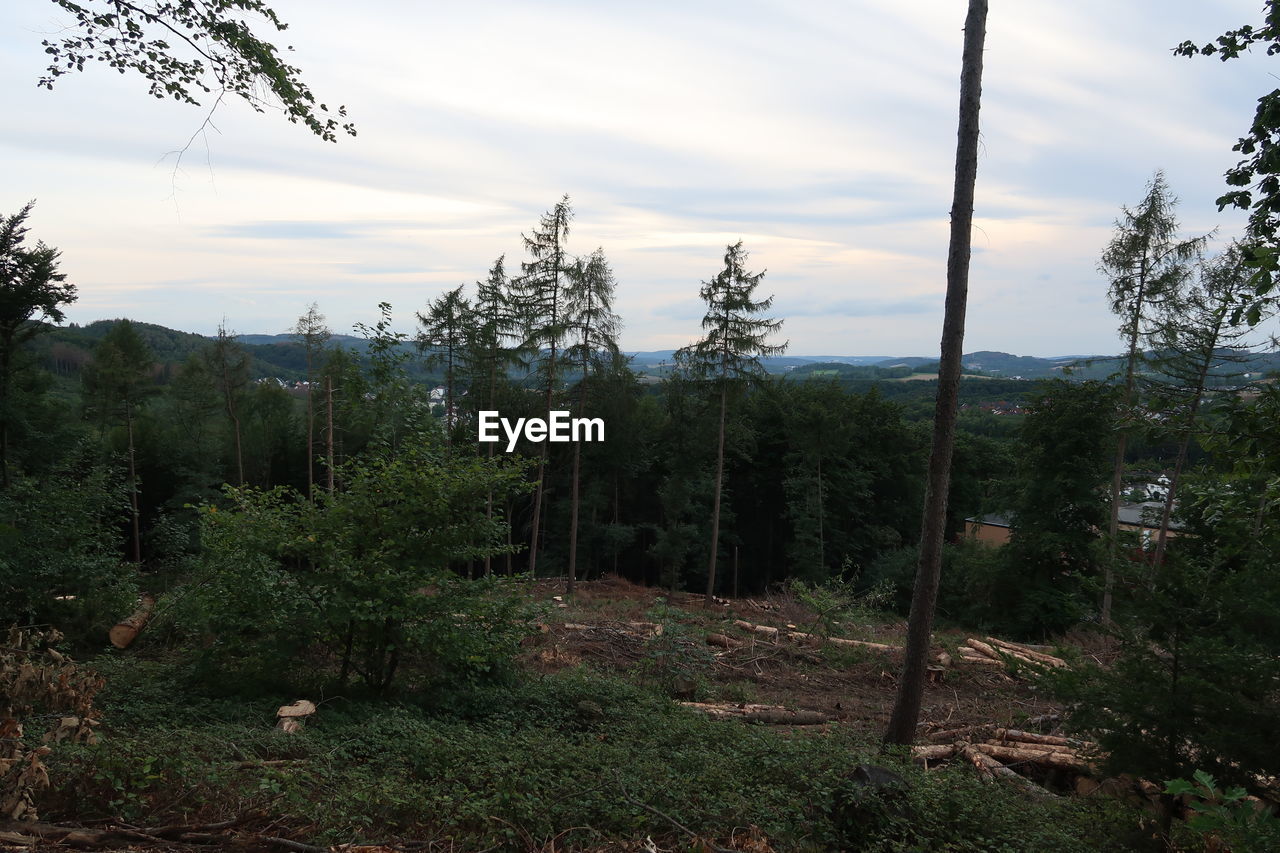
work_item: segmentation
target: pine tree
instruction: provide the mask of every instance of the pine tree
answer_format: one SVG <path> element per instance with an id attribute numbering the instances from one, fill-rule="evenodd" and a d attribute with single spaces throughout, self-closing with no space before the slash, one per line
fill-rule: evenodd
<path id="1" fill-rule="evenodd" d="M 315 461 L 314 433 L 315 419 L 313 398 L 314 372 L 317 358 L 331 339 L 331 332 L 326 324 L 324 315 L 319 312 L 317 303 L 313 302 L 309 305 L 306 313 L 300 317 L 291 331 L 304 348 L 306 363 L 307 448 L 307 493 L 310 499 L 314 490 L 314 471 Z M 332 479 L 332 469 L 328 474 Z"/>
<path id="2" fill-rule="evenodd" d="M 1202 406 L 1211 383 L 1229 381 L 1230 365 L 1240 363 L 1246 353 L 1239 348 L 1249 328 L 1232 319 L 1237 316 L 1236 310 L 1253 296 L 1249 271 L 1243 266 L 1241 248 L 1233 245 L 1229 250 L 1213 260 L 1202 263 L 1198 282 L 1172 297 L 1162 313 L 1153 337 L 1156 353 L 1155 368 L 1161 380 L 1155 389 L 1156 406 L 1164 410 L 1180 436 L 1175 464 L 1165 498 L 1154 558 L 1157 567 L 1161 564 L 1166 548 L 1168 530 L 1177 490 L 1187 459 L 1191 440 L 1196 431 Z"/>
<path id="3" fill-rule="evenodd" d="M 615 281 L 602 249 L 598 249 L 587 258 L 577 260 L 570 270 L 565 295 L 566 312 L 570 333 L 575 342 L 565 352 L 566 359 L 575 365 L 580 374 L 576 397 L 576 409 L 580 416 L 588 406 L 589 381 L 592 375 L 604 372 L 618 354 L 617 335 L 621 321 L 611 308 Z M 581 444 L 575 441 L 572 475 L 570 537 L 566 593 L 574 592 L 579 527 L 580 493 Z"/>
<path id="4" fill-rule="evenodd" d="M 538 228 L 523 238 L 530 260 L 522 263 L 522 274 L 517 283 L 517 303 L 526 330 L 524 345 L 532 354 L 544 394 L 545 412 L 550 417 L 557 385 L 558 358 L 568 327 L 564 302 L 564 277 L 568 263 L 565 247 L 572 217 L 568 194 L 542 217 Z M 548 452 L 547 442 L 540 445 L 539 461 L 533 505 L 528 569 L 532 575 L 536 571 Z"/>
<path id="5" fill-rule="evenodd" d="M 1098 269 L 1110 282 L 1109 298 L 1112 310 L 1121 320 L 1120 332 L 1126 344 L 1122 406 L 1126 414 L 1132 411 L 1135 401 L 1138 373 L 1145 360 L 1148 341 L 1156 315 L 1185 288 L 1191 274 L 1192 263 L 1203 246 L 1206 238 L 1180 239 L 1176 215 L 1177 199 L 1171 194 L 1162 172 L 1157 171 L 1149 183 L 1143 200 L 1135 210 L 1124 206 L 1113 237 L 1101 256 Z M 1104 623 L 1110 620 L 1114 564 L 1117 551 L 1118 516 L 1128 432 L 1122 428 L 1117 438 L 1111 486 L 1111 511 L 1109 525 L 1110 558 L 1105 570 L 1102 616 Z"/>
<path id="6" fill-rule="evenodd" d="M 710 608 L 714 594 L 718 553 L 724 461 L 725 429 L 730 395 L 765 374 L 758 358 L 783 353 L 787 344 L 774 345 L 767 343 L 768 337 L 780 328 L 783 321 L 756 316 L 772 307 L 773 296 L 759 301 L 753 299 L 754 292 L 765 273 L 750 273 L 745 268 L 747 254 L 741 241 L 727 247 L 723 270 L 702 285 L 700 295 L 708 308 L 701 325 L 707 336 L 685 350 L 691 369 L 708 380 L 719 401 L 718 437 L 711 521 L 710 553 L 705 602 Z"/>
<path id="7" fill-rule="evenodd" d="M 209 367 L 209 373 L 221 398 L 223 410 L 231 426 L 236 466 L 237 485 L 245 485 L 244 461 L 240 413 L 240 403 L 249 380 L 249 356 L 235 340 L 234 333 L 228 331 L 224 323 L 219 325 L 217 335 L 205 354 Z"/>
<path id="8" fill-rule="evenodd" d="M 154 359 L 150 350 L 129 321 L 123 319 L 118 321 L 97 345 L 92 363 L 85 376 L 87 400 L 104 424 L 116 418 L 125 426 L 127 445 L 128 487 L 131 507 L 131 550 L 133 562 L 141 562 L 139 492 L 137 473 L 134 426 L 140 409 L 145 400 L 155 389 L 151 376 Z"/>
<path id="9" fill-rule="evenodd" d="M 61 307 L 77 300 L 76 287 L 65 282 L 66 276 L 58 271 L 59 251 L 40 242 L 33 248 L 24 247 L 27 230 L 25 222 L 35 204 L 32 200 L 14 215 L 0 218 L 0 488 L 7 488 L 9 483 L 8 461 L 11 426 L 20 413 L 13 411 L 11 396 L 20 348 L 37 334 L 48 329 L 48 323 L 60 323 L 65 318 Z"/>
<path id="10" fill-rule="evenodd" d="M 429 303 L 426 313 L 417 313 L 420 329 L 416 340 L 420 351 L 427 353 L 426 363 L 429 368 L 443 366 L 445 370 L 445 402 L 444 427 L 446 444 L 451 445 L 453 428 L 456 422 L 455 400 L 456 380 L 459 372 L 465 369 L 465 359 L 469 350 L 467 339 L 473 325 L 471 304 L 463 295 L 464 286 L 460 285 Z"/>

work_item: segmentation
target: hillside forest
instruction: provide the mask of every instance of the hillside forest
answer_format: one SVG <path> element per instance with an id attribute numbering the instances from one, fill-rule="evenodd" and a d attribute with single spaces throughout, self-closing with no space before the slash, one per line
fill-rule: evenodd
<path id="1" fill-rule="evenodd" d="M 707 257 L 705 279 L 687 284 L 706 309 L 686 348 L 663 353 L 623 353 L 616 279 L 606 247 L 578 245 L 573 201 L 565 194 L 521 234 L 523 251 L 413 305 L 377 303 L 377 321 L 335 330 L 320 303 L 300 304 L 292 328 L 200 335 L 124 318 L 67 324 L 83 275 L 42 239 L 39 204 L 0 213 L 0 641 L 0 847 L 7 849 L 361 851 L 1240 851 L 1280 849 L 1280 573 L 1280 347 L 1276 342 L 1275 94 L 1264 100 L 1221 204 L 1252 209 L 1248 231 L 1235 241 L 1182 229 L 1175 192 L 1161 170 L 1124 202 L 1097 257 L 1098 285 L 1116 319 L 1117 351 L 1091 358 L 1041 359 L 963 350 L 949 329 L 967 283 L 974 171 L 955 208 L 942 357 L 796 356 L 764 272 L 741 240 Z M 113 6 L 108 17 L 62 2 L 89 35 L 47 43 L 57 77 L 93 58 L 149 77 L 153 92 L 194 103 L 206 66 L 178 63 L 143 28 L 170 18 L 215 52 L 223 92 L 257 102 L 263 86 L 322 141 L 356 131 L 307 90 L 272 45 L 219 19 L 228 8 L 276 16 L 255 3 Z M 970 2 L 960 139 L 975 160 L 984 1 Z M 1280 15 L 1269 3 L 1267 23 L 1177 51 L 1232 58 L 1257 40 L 1280 45 Z M 555 413 L 600 427 L 571 442 L 544 440 Z M 524 428 L 482 441 L 491 414 Z"/>

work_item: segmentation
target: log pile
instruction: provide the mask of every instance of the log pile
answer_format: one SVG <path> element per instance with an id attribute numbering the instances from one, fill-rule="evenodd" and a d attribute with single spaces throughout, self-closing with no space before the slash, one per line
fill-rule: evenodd
<path id="1" fill-rule="evenodd" d="M 962 759 L 973 765 L 984 779 L 989 780 L 998 777 L 1009 779 L 1038 797 L 1053 796 L 1050 792 L 1016 771 L 1033 767 L 1043 771 L 1062 770 L 1077 774 L 1091 774 L 1095 771 L 1096 743 L 1066 737 L 1040 734 L 1014 729 L 970 726 L 962 728 L 936 732 L 927 738 L 935 743 L 912 747 L 913 760 L 927 767 L 933 763 Z M 955 739 L 950 743 L 938 743 L 947 739 Z"/>
<path id="2" fill-rule="evenodd" d="M 863 648 L 886 653 L 900 652 L 903 647 L 879 643 L 833 637 L 825 637 L 796 630 L 782 629 L 776 627 L 751 623 L 745 620 L 735 619 L 733 625 L 776 642 L 783 637 L 797 643 L 816 645 L 827 643 L 838 646 Z"/>
<path id="3" fill-rule="evenodd" d="M 1043 670 L 1047 668 L 1065 668 L 1069 665 L 1063 659 L 1023 644 L 1014 643 L 991 637 L 981 640 L 970 636 L 958 650 L 962 662 L 976 666 L 1007 670 L 1012 666 L 1028 667 L 1034 670 Z"/>

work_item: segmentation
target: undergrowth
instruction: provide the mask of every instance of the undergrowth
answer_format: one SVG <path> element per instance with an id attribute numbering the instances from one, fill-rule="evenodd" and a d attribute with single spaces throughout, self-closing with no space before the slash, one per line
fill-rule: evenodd
<path id="1" fill-rule="evenodd" d="M 112 658 L 100 662 L 109 685 L 100 698 L 105 722 L 101 744 L 60 750 L 50 768 L 55 781 L 45 810 L 50 818 L 84 820 L 117 815 L 132 821 L 231 817 L 258 809 L 285 816 L 298 835 L 325 842 L 398 839 L 453 839 L 458 849 L 534 849 L 557 837 L 557 850 L 597 848 L 609 841 L 646 838 L 689 843 L 659 812 L 708 837 L 727 838 L 735 828 L 758 827 L 776 850 L 1083 850 L 1134 849 L 1124 838 L 1138 819 L 1114 806 L 1073 802 L 1035 805 L 1003 786 L 983 786 L 966 770 L 919 772 L 897 757 L 878 754 L 878 745 L 843 727 L 817 734 L 708 720 L 649 690 L 586 670 L 391 702 L 329 697 L 298 736 L 273 731 L 275 708 L 296 695 L 210 696 L 183 682 L 180 666 Z M 858 785 L 852 773 L 859 764 L 879 764 L 900 775 L 904 783 L 875 791 Z"/>

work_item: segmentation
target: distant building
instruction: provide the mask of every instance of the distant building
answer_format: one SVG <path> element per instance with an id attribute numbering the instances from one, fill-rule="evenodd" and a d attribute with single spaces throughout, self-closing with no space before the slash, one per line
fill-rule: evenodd
<path id="1" fill-rule="evenodd" d="M 1119 531 L 1139 531 L 1143 544 L 1150 542 L 1158 532 L 1164 504 L 1158 501 L 1147 501 L 1142 503 L 1122 504 L 1118 511 Z M 1004 545 L 1011 539 L 1013 526 L 1012 516 L 996 513 L 965 518 L 966 538 L 992 546 Z M 1169 525 L 1170 537 L 1175 536 L 1184 529 L 1184 525 L 1172 518 Z"/>

